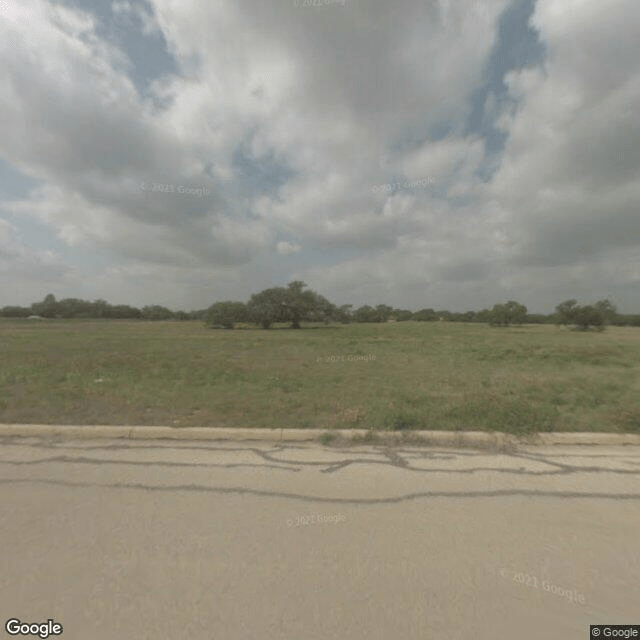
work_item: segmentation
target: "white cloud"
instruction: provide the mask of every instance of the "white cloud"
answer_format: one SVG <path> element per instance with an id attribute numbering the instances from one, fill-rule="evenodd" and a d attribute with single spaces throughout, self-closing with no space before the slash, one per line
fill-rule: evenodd
<path id="1" fill-rule="evenodd" d="M 296 253 L 300 253 L 301 249 L 300 245 L 296 244 L 286 241 L 282 241 L 277 243 L 276 248 L 277 253 L 284 255 L 290 255 Z"/>
<path id="2" fill-rule="evenodd" d="M 30 295 L 29 302 L 33 302 L 42 297 L 42 290 L 62 281 L 68 276 L 69 269 L 55 252 L 48 250 L 39 250 L 33 249 L 26 245 L 18 230 L 17 226 L 4 219 L 0 218 L 0 280 L 3 284 L 0 296 L 0 306 L 28 303 L 25 294 Z"/>
<path id="3" fill-rule="evenodd" d="M 32 0 L 26 21 L 3 5 L 4 22 L 0 24 L 0 84 L 0 153 L 16 168 L 41 182 L 41 186 L 6 206 L 17 216 L 37 218 L 72 252 L 94 248 L 113 258 L 115 264 L 95 277 L 104 290 L 143 291 L 127 280 L 164 281 L 164 289 L 181 301 L 184 286 L 196 297 L 197 283 L 185 284 L 190 269 L 200 283 L 211 273 L 224 274 L 222 289 L 228 297 L 249 274 L 263 282 L 275 277 L 279 256 L 296 253 L 306 282 L 327 292 L 366 291 L 412 296 L 418 290 L 454 307 L 469 304 L 469 291 L 492 298 L 517 286 L 545 305 L 561 286 L 606 288 L 637 277 L 617 261 L 632 255 L 639 241 L 640 81 L 637 50 L 640 22 L 636 0 L 538 0 L 531 22 L 548 48 L 544 65 L 509 73 L 505 78 L 511 102 L 489 93 L 484 105 L 484 125 L 494 119 L 508 137 L 504 152 L 489 162 L 482 137 L 464 132 L 474 92 L 480 89 L 506 0 L 414 2 L 321 7 L 321 11 L 294 10 L 290 2 L 157 0 L 152 11 L 132 0 L 120 0 L 112 5 L 118 21 L 144 36 L 160 30 L 181 74 L 155 77 L 150 89 L 154 102 L 142 98 L 132 79 L 136 62 L 99 33 L 97 18 L 84 11 Z M 208 198 L 139 190 L 139 183 L 207 185 Z M 400 177 L 412 181 L 435 177 L 433 188 L 402 189 L 390 195 L 371 189 Z M 0 225 L 0 240 L 5 251 L 16 228 Z M 492 161 L 498 170 L 486 184 L 477 176 Z M 321 251 L 336 259 L 329 267 L 312 262 Z M 434 143 L 428 133 L 446 124 L 448 135 Z M 237 157 L 242 147 L 257 167 L 244 167 Z M 288 173 L 269 173 L 273 159 Z M 46 257 L 36 252 L 28 260 L 39 265 Z"/>
<path id="4" fill-rule="evenodd" d="M 615 248 L 638 244 L 640 224 L 637 213 L 640 202 L 639 182 L 640 170 L 640 74 L 636 57 L 629 54 L 640 33 L 636 21 L 623 20 L 623 8 L 633 15 L 635 4 L 622 2 L 580 3 L 585 10 L 575 17 L 570 12 L 571 2 L 559 3 L 544 1 L 537 3 L 533 21 L 549 47 L 550 54 L 544 69 L 510 73 L 506 80 L 512 95 L 519 103 L 519 109 L 503 118 L 502 125 L 510 136 L 500 169 L 488 190 L 511 214 L 511 234 L 519 240 L 521 251 L 514 259 L 517 264 L 556 265 L 580 263 Z M 614 54 L 604 47 L 603 33 L 614 37 L 618 45 Z M 599 73 L 609 67 L 612 74 Z"/>

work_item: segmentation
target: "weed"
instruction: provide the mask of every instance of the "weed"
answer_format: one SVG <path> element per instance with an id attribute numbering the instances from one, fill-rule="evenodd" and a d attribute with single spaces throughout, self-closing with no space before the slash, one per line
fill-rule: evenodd
<path id="1" fill-rule="evenodd" d="M 337 436 L 336 434 L 329 432 L 324 432 L 319 438 L 319 442 L 324 445 L 328 445 L 332 442 L 336 440 Z"/>

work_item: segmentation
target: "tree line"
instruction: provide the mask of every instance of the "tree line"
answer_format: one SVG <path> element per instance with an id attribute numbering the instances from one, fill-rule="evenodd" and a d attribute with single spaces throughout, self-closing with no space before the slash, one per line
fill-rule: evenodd
<path id="1" fill-rule="evenodd" d="M 640 315 L 621 315 L 609 300 L 601 300 L 591 305 L 579 306 L 575 298 L 558 304 L 554 314 L 530 314 L 525 306 L 513 300 L 478 311 L 456 312 L 426 308 L 415 312 L 380 304 L 375 307 L 366 304 L 356 309 L 350 304 L 337 306 L 321 295 L 311 290 L 301 281 L 295 281 L 284 287 L 273 287 L 252 295 L 246 303 L 237 301 L 219 301 L 205 309 L 190 311 L 173 311 L 161 305 L 149 305 L 141 309 L 127 305 L 111 305 L 104 300 L 88 301 L 72 298 L 58 300 L 50 293 L 42 301 L 34 303 L 28 307 L 6 306 L 0 309 L 0 316 L 8 318 L 27 318 L 32 315 L 47 318 L 83 318 L 161 320 L 202 320 L 210 327 L 232 329 L 238 324 L 249 323 L 268 329 L 277 323 L 289 323 L 292 329 L 300 329 L 303 322 L 343 323 L 373 323 L 413 321 L 438 321 L 484 323 L 499 327 L 506 327 L 527 324 L 553 324 L 569 326 L 581 330 L 603 330 L 607 325 L 624 326 L 640 326 Z"/>
<path id="2" fill-rule="evenodd" d="M 207 313 L 206 309 L 191 312 L 173 311 L 163 306 L 157 305 L 146 306 L 141 309 L 127 305 L 112 305 L 101 299 L 92 302 L 74 298 L 66 298 L 58 301 L 53 294 L 48 294 L 43 301 L 34 303 L 28 307 L 12 306 L 6 306 L 0 309 L 0 317 L 13 318 L 27 318 L 32 315 L 44 318 L 113 319 L 170 320 L 203 320 Z"/>

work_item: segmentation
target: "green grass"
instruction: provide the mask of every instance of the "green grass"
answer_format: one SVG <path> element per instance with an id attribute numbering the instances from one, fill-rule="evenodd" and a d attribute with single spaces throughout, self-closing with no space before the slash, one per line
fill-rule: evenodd
<path id="1" fill-rule="evenodd" d="M 53 320 L 38 322 L 0 319 L 0 422 L 11 423 L 263 427 L 388 430 L 483 430 L 525 435 L 538 432 L 597 431 L 640 433 L 640 328 L 610 327 L 604 332 L 570 332 L 548 324 L 502 329 L 479 324 L 411 322 L 407 323 L 307 326 L 296 332 L 278 324 L 271 330 L 245 328 L 232 331 L 207 329 L 199 322 L 154 322 Z M 374 360 L 348 361 L 348 356 L 373 354 Z M 325 362 L 333 354 L 338 361 Z"/>

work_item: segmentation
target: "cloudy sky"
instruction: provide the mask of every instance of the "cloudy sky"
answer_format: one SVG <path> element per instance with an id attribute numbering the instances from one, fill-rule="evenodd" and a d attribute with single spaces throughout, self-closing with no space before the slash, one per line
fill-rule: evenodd
<path id="1" fill-rule="evenodd" d="M 300 0 L 76 0 L 58 3 L 41 0 L 0 0 L 0 305 L 29 304 L 52 294 L 138 306 L 161 304 L 174 309 L 200 309 L 222 299 L 247 300 L 251 293 L 299 279 L 337 304 L 386 304 L 414 310 L 427 307 L 457 311 L 480 309 L 514 297 L 533 312 L 550 313 L 559 302 L 575 296 L 581 304 L 609 297 L 622 313 L 640 313 L 640 5 L 637 0 L 319 0 L 312 7 Z"/>

